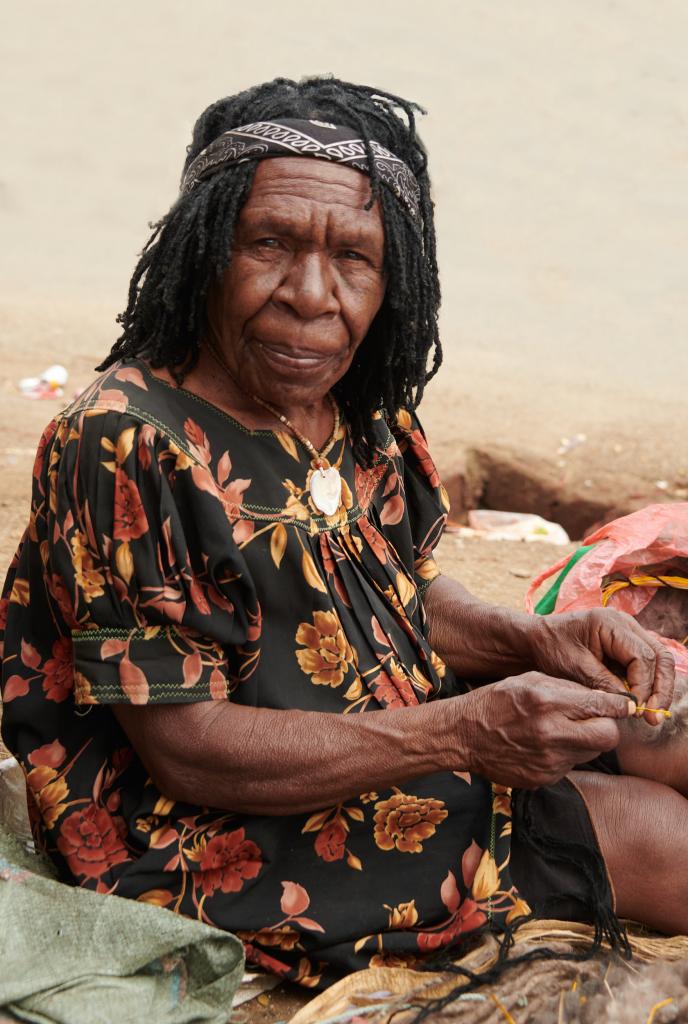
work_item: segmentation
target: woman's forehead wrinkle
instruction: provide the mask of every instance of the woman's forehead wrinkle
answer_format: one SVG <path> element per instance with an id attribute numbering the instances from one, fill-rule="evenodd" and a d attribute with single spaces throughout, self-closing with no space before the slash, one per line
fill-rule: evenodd
<path id="1" fill-rule="evenodd" d="M 354 185 L 344 182 L 324 182 L 316 178 L 309 178 L 284 176 L 278 179 L 272 179 L 267 181 L 255 182 L 250 192 L 248 201 L 274 199 L 282 201 L 289 198 L 302 199 L 363 210 L 370 199 L 370 188 L 367 182 L 363 185 Z"/>
<path id="2" fill-rule="evenodd" d="M 352 191 L 369 192 L 369 177 L 357 169 L 336 164 L 323 160 L 308 159 L 301 157 L 289 157 L 264 160 L 259 162 L 254 177 L 254 187 L 289 181 L 293 183 L 312 182 L 323 185 L 330 184 L 341 185 Z"/>
<path id="3" fill-rule="evenodd" d="M 375 202 L 370 209 L 365 209 L 371 197 L 369 178 L 360 171 L 320 161 L 297 158 L 278 158 L 259 162 L 248 198 L 241 215 L 244 224 L 273 224 L 292 234 L 325 244 L 345 237 L 350 243 L 355 235 L 373 247 L 384 244 L 384 231 L 379 202 Z"/>
<path id="4" fill-rule="evenodd" d="M 325 199 L 322 195 L 316 199 L 283 191 L 266 193 L 250 194 L 242 212 L 241 219 L 246 227 L 269 231 L 284 231 L 296 236 L 317 235 L 325 239 L 345 235 L 350 243 L 357 239 L 371 243 L 383 243 L 384 233 L 380 211 L 376 203 L 369 211 L 362 206 L 339 202 L 336 198 Z"/>

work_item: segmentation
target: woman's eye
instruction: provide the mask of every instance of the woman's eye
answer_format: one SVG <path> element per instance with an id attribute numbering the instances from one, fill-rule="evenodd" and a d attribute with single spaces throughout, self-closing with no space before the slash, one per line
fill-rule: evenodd
<path id="1" fill-rule="evenodd" d="M 342 253 L 342 257 L 348 260 L 357 261 L 365 261 L 366 257 L 362 254 L 354 250 L 344 250 Z"/>
<path id="2" fill-rule="evenodd" d="M 271 237 L 267 237 L 256 240 L 258 241 L 256 243 L 260 248 L 275 249 L 279 248 L 279 241 L 275 238 Z"/>

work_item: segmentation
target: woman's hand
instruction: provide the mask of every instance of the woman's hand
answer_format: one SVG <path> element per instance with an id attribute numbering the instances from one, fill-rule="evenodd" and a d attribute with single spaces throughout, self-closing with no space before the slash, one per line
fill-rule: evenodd
<path id="1" fill-rule="evenodd" d="M 624 692 L 623 679 L 619 679 L 608 667 L 610 662 L 616 663 L 622 671 L 632 694 L 640 704 L 654 708 L 668 709 L 671 703 L 675 678 L 674 661 L 671 653 L 628 614 L 609 609 L 592 609 L 588 611 L 555 614 L 534 619 L 531 631 L 532 662 L 535 668 L 550 675 L 573 680 L 595 689 L 615 693 Z M 662 721 L 662 716 L 646 713 L 646 722 L 655 725 Z"/>
<path id="2" fill-rule="evenodd" d="M 625 693 L 620 695 L 587 688 L 579 684 L 532 672 L 484 686 L 446 702 L 455 718 L 456 758 L 452 767 L 475 772 L 499 784 L 524 788 L 536 788 L 556 782 L 578 765 L 616 747 L 619 741 L 619 722 L 633 713 L 634 704 Z"/>

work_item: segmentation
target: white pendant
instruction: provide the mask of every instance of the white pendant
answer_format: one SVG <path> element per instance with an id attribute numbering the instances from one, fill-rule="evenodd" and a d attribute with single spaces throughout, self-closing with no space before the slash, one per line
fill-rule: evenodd
<path id="1" fill-rule="evenodd" d="M 310 493 L 314 506 L 326 516 L 333 516 L 340 507 L 341 501 L 342 482 L 339 471 L 334 467 L 318 468 L 313 470 L 310 480 Z"/>

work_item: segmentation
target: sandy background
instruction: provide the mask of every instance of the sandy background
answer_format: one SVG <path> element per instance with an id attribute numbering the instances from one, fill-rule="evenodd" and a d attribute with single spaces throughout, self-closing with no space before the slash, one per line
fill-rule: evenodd
<path id="1" fill-rule="evenodd" d="M 681 0 L 524 0 L 514 3 L 471 0 L 349 0 L 340 6 L 299 0 L 251 3 L 121 0 L 115 5 L 83 0 L 18 4 L 4 0 L 0 49 L 0 235 L 0 564 L 6 565 L 26 520 L 32 450 L 59 402 L 30 402 L 18 395 L 16 380 L 59 361 L 71 371 L 68 393 L 88 381 L 92 368 L 116 337 L 114 316 L 122 307 L 134 259 L 147 238 L 147 224 L 165 211 L 175 196 L 184 151 L 195 117 L 210 101 L 264 79 L 327 72 L 401 93 L 429 108 L 421 129 L 430 153 L 437 208 L 443 291 L 444 365 L 421 410 L 443 470 L 450 476 L 466 447 L 497 443 L 535 454 L 592 490 L 603 475 L 651 497 L 688 494 L 688 302 L 686 284 L 688 265 L 688 6 Z M 518 605 L 530 575 L 560 556 L 546 545 L 468 543 L 449 535 L 443 543 L 443 563 L 483 596 Z M 562 437 L 583 432 L 588 440 L 564 459 L 556 453 Z"/>

